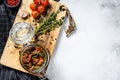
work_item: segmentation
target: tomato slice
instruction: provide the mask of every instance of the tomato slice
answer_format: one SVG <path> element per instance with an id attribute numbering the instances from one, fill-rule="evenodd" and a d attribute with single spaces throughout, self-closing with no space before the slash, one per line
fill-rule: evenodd
<path id="1" fill-rule="evenodd" d="M 40 48 L 36 48 L 35 52 L 40 53 L 41 52 Z"/>
<path id="2" fill-rule="evenodd" d="M 37 64 L 38 65 L 42 65 L 44 61 L 45 60 L 41 57 L 40 56 L 39 61 Z"/>

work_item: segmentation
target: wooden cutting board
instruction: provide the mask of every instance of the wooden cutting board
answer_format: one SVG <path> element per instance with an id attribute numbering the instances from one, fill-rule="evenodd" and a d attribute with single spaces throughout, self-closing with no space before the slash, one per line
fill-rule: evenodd
<path id="1" fill-rule="evenodd" d="M 28 73 L 21 65 L 19 61 L 19 49 L 17 49 L 14 47 L 14 43 L 11 41 L 9 37 L 8 38 L 8 39 L 2 55 L 0 62 L 2 65 L 15 69 L 23 72 Z M 24 20 L 20 17 L 21 11 L 25 10 L 26 11 L 30 13 L 31 13 L 31 10 L 29 8 L 30 3 L 34 2 L 32 1 L 34 0 L 22 0 L 20 9 L 19 10 L 17 14 L 15 19 L 14 24 L 18 22 L 28 22 L 32 24 L 34 27 L 35 25 L 33 21 L 33 18 L 31 17 L 27 18 L 29 19 Z M 58 28 L 55 28 L 57 29 L 51 31 L 49 37 L 48 35 L 48 39 L 45 47 L 49 50 L 50 56 L 52 56 L 54 48 L 55 48 L 55 45 L 57 41 L 60 31 L 60 30 L 62 26 Z M 55 1 L 53 1 L 51 0 L 50 3 L 51 7 L 50 12 L 56 11 L 58 10 L 60 5 L 62 5 L 62 4 Z M 61 17 L 65 17 L 66 13 L 65 11 L 61 12 L 60 12 L 57 17 L 57 19 L 60 19 Z"/>

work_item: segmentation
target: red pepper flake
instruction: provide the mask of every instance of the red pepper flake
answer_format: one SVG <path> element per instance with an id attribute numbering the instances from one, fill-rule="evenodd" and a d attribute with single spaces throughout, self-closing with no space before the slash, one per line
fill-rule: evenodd
<path id="1" fill-rule="evenodd" d="M 6 0 L 8 5 L 11 6 L 15 6 L 18 2 L 20 0 Z"/>

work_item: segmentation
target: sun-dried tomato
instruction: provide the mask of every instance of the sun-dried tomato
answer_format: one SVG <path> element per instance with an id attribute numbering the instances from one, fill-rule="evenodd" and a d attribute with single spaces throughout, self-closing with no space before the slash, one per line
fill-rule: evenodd
<path id="1" fill-rule="evenodd" d="M 7 0 L 7 4 L 10 6 L 14 6 L 17 5 L 17 4 L 19 0 Z"/>

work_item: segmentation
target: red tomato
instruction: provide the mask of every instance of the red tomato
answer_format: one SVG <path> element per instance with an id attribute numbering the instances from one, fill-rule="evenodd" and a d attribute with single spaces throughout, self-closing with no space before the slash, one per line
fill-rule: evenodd
<path id="1" fill-rule="evenodd" d="M 33 11 L 37 10 L 37 6 L 38 7 L 35 3 L 31 3 L 30 5 L 30 9 Z"/>
<path id="2" fill-rule="evenodd" d="M 44 11 L 44 6 L 38 6 L 37 12 L 38 11 L 39 13 L 43 13 Z"/>
<path id="3" fill-rule="evenodd" d="M 40 0 L 40 2 L 43 6 L 47 7 L 49 4 L 49 0 Z"/>
<path id="4" fill-rule="evenodd" d="M 38 65 L 42 65 L 44 61 L 45 60 L 41 57 L 40 56 L 39 61 L 37 64 Z"/>
<path id="5" fill-rule="evenodd" d="M 40 53 L 41 49 L 40 51 L 40 48 L 36 48 L 35 52 L 36 51 L 38 53 Z"/>
<path id="6" fill-rule="evenodd" d="M 15 6 L 19 1 L 20 0 L 6 0 L 7 4 L 11 6 Z"/>
<path id="7" fill-rule="evenodd" d="M 31 14 L 34 19 L 38 18 L 39 14 L 39 12 L 37 11 L 33 11 Z"/>
<path id="8" fill-rule="evenodd" d="M 39 4 L 40 6 L 40 0 L 34 0 L 33 1 L 35 4 Z"/>

